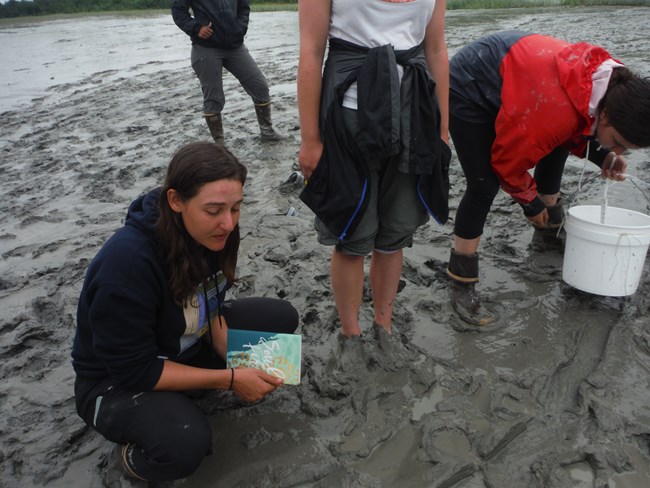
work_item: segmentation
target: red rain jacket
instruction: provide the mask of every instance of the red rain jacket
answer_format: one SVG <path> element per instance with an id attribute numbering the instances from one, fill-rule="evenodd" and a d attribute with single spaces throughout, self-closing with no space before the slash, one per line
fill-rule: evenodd
<path id="1" fill-rule="evenodd" d="M 533 201 L 537 194 L 536 185 L 528 170 L 534 167 L 538 161 L 559 146 L 565 147 L 578 157 L 584 157 L 586 148 L 585 135 L 589 137 L 594 119 L 587 114 L 592 88 L 592 75 L 600 65 L 611 57 L 604 49 L 585 43 L 571 44 L 555 38 L 539 35 L 530 35 L 523 38 L 513 45 L 501 62 L 500 72 L 503 82 L 501 93 L 502 102 L 495 123 L 496 137 L 492 150 L 492 166 L 500 180 L 502 188 L 519 203 L 527 204 Z"/>

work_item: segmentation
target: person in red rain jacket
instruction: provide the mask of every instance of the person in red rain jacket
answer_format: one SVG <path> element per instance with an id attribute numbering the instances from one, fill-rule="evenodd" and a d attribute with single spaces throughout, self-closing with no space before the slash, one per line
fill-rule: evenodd
<path id="1" fill-rule="evenodd" d="M 486 325 L 496 318 L 482 304 L 474 285 L 478 282 L 478 248 L 486 218 L 500 187 L 520 204 L 527 219 L 538 229 L 558 228 L 563 218 L 560 185 L 565 162 L 569 153 L 592 161 L 600 167 L 603 177 L 622 181 L 627 165 L 622 155 L 626 150 L 650 146 L 650 81 L 634 74 L 604 49 L 584 42 L 573 44 L 553 37 L 507 30 L 484 37 L 461 49 L 450 61 L 450 132 L 467 181 L 467 187 L 458 208 L 455 220 L 453 243 L 447 272 L 452 280 L 452 304 L 463 320 L 476 325 Z"/>

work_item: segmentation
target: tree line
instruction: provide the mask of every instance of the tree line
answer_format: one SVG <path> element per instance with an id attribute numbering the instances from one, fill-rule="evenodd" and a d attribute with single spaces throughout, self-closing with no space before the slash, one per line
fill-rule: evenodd
<path id="1" fill-rule="evenodd" d="M 130 10 L 171 9 L 172 0 L 28 0 L 9 0 L 5 3 L 0 5 L 0 18 L 13 18 L 17 17 L 58 14 L 69 14 L 89 12 L 97 12 Z M 258 4 L 295 4 L 298 0 L 250 0 L 251 5 Z"/>

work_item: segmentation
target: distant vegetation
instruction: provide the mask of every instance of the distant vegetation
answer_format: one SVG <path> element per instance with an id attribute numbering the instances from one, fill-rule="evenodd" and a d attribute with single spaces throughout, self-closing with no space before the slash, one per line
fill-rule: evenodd
<path id="1" fill-rule="evenodd" d="M 570 7 L 585 6 L 650 6 L 650 0 L 447 0 L 447 10 L 468 9 L 484 9 L 507 8 L 546 7 L 557 7 L 566 6 Z"/>
<path id="2" fill-rule="evenodd" d="M 9 0 L 0 5 L 0 18 L 7 18 L 61 14 L 89 13 L 119 11 L 150 10 L 169 10 L 173 0 L 19 0 Z M 650 0 L 447 0 L 447 9 L 452 10 L 459 9 L 533 7 L 556 6 L 584 6 L 607 5 L 636 6 L 650 6 Z M 296 10 L 298 0 L 250 0 L 251 7 L 253 11 L 270 10 Z"/>
<path id="3" fill-rule="evenodd" d="M 169 10 L 174 0 L 32 0 L 9 0 L 0 5 L 0 18 L 6 18 L 28 16 L 36 16 L 56 14 L 69 14 L 89 12 L 100 12 L 134 10 Z M 251 9 L 256 10 L 268 10 L 295 9 L 297 5 L 297 0 L 251 0 Z"/>

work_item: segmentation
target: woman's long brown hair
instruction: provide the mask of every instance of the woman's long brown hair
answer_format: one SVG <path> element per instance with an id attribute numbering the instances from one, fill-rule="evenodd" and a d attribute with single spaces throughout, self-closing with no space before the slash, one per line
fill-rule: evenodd
<path id="1" fill-rule="evenodd" d="M 195 241 L 188 233 L 183 223 L 181 215 L 172 210 L 167 199 L 167 191 L 173 188 L 184 203 L 197 195 L 205 184 L 224 179 L 240 181 L 244 186 L 247 173 L 246 167 L 240 163 L 232 153 L 222 146 L 209 142 L 194 142 L 180 148 L 171 159 L 159 199 L 160 214 L 156 225 L 161 238 L 161 252 L 169 275 L 171 295 L 178 304 L 182 304 L 195 290 L 198 285 L 215 272 L 217 264 L 229 282 L 235 282 L 235 271 L 240 238 L 239 225 L 236 225 L 227 240 L 223 250 L 217 253 L 210 251 Z"/>

